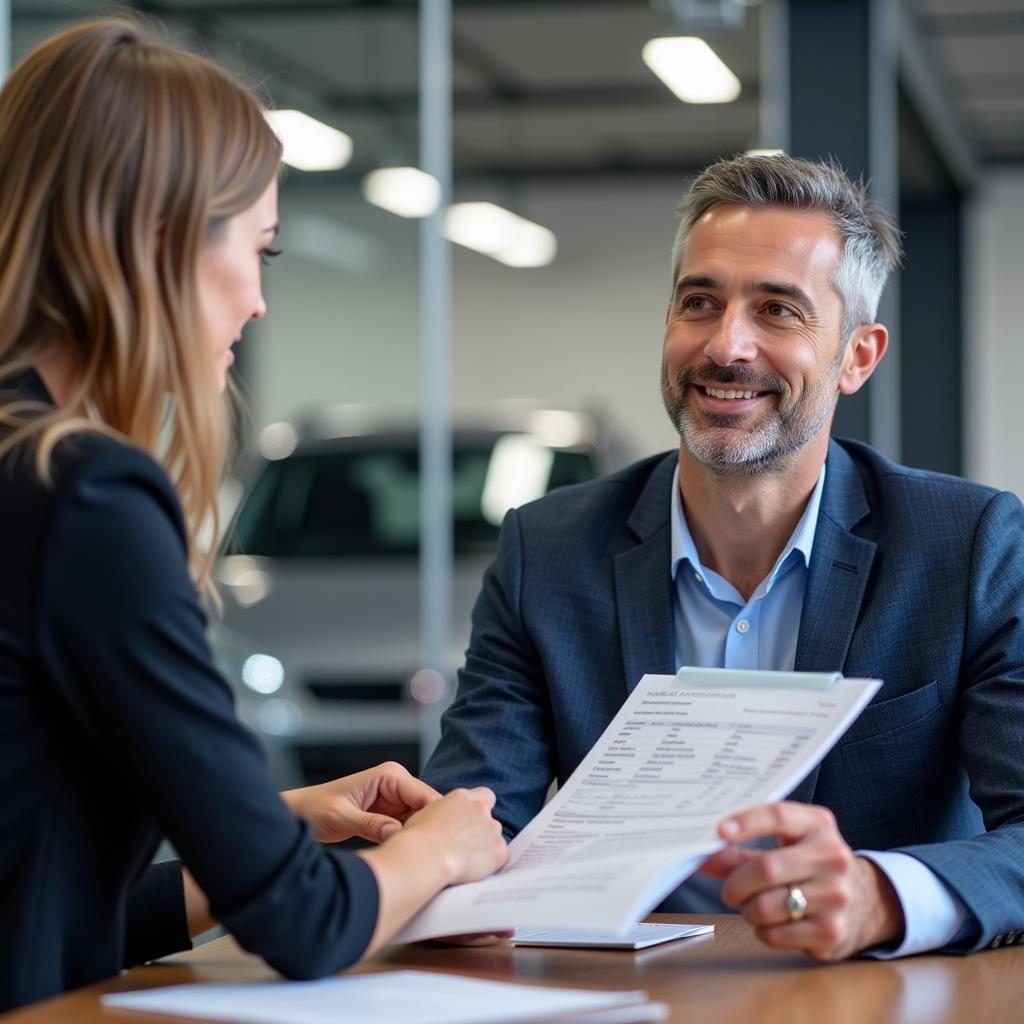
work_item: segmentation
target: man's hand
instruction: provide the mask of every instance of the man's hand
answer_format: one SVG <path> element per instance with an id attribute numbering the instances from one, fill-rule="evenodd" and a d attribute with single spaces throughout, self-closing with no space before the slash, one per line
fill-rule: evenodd
<path id="1" fill-rule="evenodd" d="M 402 766 L 393 762 L 386 762 L 374 768 L 319 785 L 287 791 L 281 794 L 292 811 L 308 823 L 316 840 L 327 843 L 338 842 L 355 835 L 374 842 L 381 842 L 402 828 L 407 818 L 441 797 L 434 789 L 414 777 Z"/>
<path id="2" fill-rule="evenodd" d="M 765 850 L 730 845 L 707 860 L 700 871 L 723 880 L 722 897 L 727 904 L 740 910 L 762 941 L 775 948 L 800 949 L 820 960 L 841 960 L 868 947 L 898 940 L 904 932 L 903 912 L 895 892 L 885 875 L 871 861 L 856 856 L 841 836 L 832 813 L 826 808 L 784 801 L 752 808 L 720 823 L 719 836 L 731 844 L 762 838 L 777 838 L 779 847 Z M 801 920 L 790 920 L 786 902 L 790 885 L 798 886 L 807 900 L 806 912 Z"/>

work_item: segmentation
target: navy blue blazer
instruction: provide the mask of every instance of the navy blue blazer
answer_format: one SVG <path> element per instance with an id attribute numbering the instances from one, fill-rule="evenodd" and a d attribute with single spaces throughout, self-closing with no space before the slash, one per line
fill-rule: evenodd
<path id="1" fill-rule="evenodd" d="M 959 896 L 980 926 L 959 947 L 966 950 L 1024 940 L 1024 511 L 1017 497 L 956 478 L 901 467 L 862 443 L 832 441 L 800 623 L 795 668 L 881 678 L 885 685 L 840 742 L 791 797 L 829 807 L 853 849 L 898 850 L 920 859 Z M 455 701 L 444 717 L 441 742 L 425 769 L 425 779 L 443 791 L 458 785 L 488 785 L 498 793 L 496 814 L 512 835 L 539 811 L 552 778 L 565 781 L 644 673 L 674 673 L 673 584 L 670 574 L 670 492 L 676 453 L 649 458 L 603 480 L 562 489 L 508 515 L 473 615 L 473 632 Z M 668 907 L 689 907 L 685 885 Z"/>

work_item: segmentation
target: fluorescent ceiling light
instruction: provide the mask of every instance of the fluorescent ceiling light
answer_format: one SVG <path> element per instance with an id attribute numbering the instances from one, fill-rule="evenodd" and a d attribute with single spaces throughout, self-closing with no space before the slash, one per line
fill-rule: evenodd
<path id="1" fill-rule="evenodd" d="M 663 37 L 650 40 L 643 46 L 642 59 L 679 99 L 689 103 L 721 103 L 734 101 L 740 94 L 741 87 L 739 80 L 704 40 L 697 37 Z"/>
<path id="2" fill-rule="evenodd" d="M 784 155 L 785 151 L 780 148 L 752 148 L 745 151 L 743 155 L 750 157 L 775 156 Z"/>
<path id="3" fill-rule="evenodd" d="M 351 139 L 347 134 L 323 123 L 298 110 L 270 110 L 265 113 L 268 121 L 282 143 L 284 161 L 292 166 L 305 171 L 322 171 L 339 169 L 347 165 L 351 158 L 353 148 Z"/>
<path id="4" fill-rule="evenodd" d="M 362 190 L 364 198 L 370 203 L 397 215 L 408 218 L 420 218 L 428 216 L 437 209 L 441 198 L 441 184 L 430 174 L 411 166 L 382 168 L 372 171 L 363 179 Z"/>
<path id="5" fill-rule="evenodd" d="M 552 263 L 557 252 L 557 240 L 553 232 L 542 226 L 523 219 L 517 229 L 514 241 L 500 251 L 494 254 L 494 258 L 510 267 L 523 268 L 541 267 Z"/>
<path id="6" fill-rule="evenodd" d="M 451 241 L 489 256 L 509 266 L 518 267 L 538 267 L 550 264 L 557 252 L 557 239 L 552 231 L 490 202 L 453 203 L 448 209 L 445 220 L 445 234 Z"/>

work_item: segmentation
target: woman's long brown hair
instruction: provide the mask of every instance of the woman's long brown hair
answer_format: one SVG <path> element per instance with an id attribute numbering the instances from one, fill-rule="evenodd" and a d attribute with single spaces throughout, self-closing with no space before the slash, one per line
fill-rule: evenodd
<path id="1" fill-rule="evenodd" d="M 73 394 L 56 411 L 9 402 L 0 406 L 0 423 L 14 427 L 0 451 L 31 439 L 40 476 L 47 477 L 54 446 L 69 433 L 87 428 L 113 433 L 142 448 L 162 462 L 179 495 L 189 532 L 189 560 L 197 586 L 212 593 L 210 570 L 215 551 L 197 543 L 201 529 L 218 530 L 217 495 L 227 448 L 227 416 L 210 349 L 203 338 L 197 299 L 197 260 L 202 246 L 216 239 L 227 219 L 256 202 L 279 171 L 281 150 L 256 98 L 213 62 L 150 39 L 141 23 L 121 18 L 82 22 L 42 42 L 19 63 L 0 90 L 0 380 L 38 363 L 58 349 L 71 355 L 74 371 Z"/>

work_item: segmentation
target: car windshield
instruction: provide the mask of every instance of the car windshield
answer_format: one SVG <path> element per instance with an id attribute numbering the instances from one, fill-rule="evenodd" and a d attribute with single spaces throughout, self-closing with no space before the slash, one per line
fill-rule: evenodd
<path id="1" fill-rule="evenodd" d="M 273 558 L 343 558 L 415 556 L 419 543 L 419 457 L 414 437 L 406 443 L 374 444 L 359 448 L 348 439 L 341 448 L 324 444 L 266 464 L 239 513 L 229 551 Z M 504 511 L 559 486 L 591 479 L 595 474 L 594 460 L 588 451 L 545 448 L 518 435 L 504 435 L 470 444 L 457 443 L 452 459 L 453 546 L 456 555 L 493 550 Z"/>

